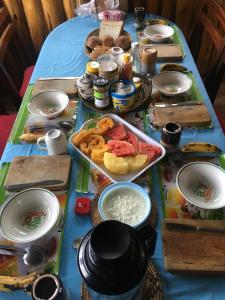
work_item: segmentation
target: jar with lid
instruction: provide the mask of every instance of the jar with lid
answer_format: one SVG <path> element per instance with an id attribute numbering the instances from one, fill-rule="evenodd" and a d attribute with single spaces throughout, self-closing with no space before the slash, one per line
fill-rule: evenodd
<path id="1" fill-rule="evenodd" d="M 86 66 L 86 73 L 93 75 L 98 75 L 99 71 L 99 63 L 96 61 L 89 61 Z"/>
<path id="2" fill-rule="evenodd" d="M 94 98 L 95 106 L 98 108 L 103 109 L 109 106 L 110 101 L 109 96 L 109 81 L 106 79 L 101 77 L 97 77 L 93 82 L 94 92 Z"/>
<path id="3" fill-rule="evenodd" d="M 122 48 L 118 47 L 112 47 L 110 53 L 111 60 L 116 63 L 120 66 L 122 63 L 122 56 L 124 52 Z"/>

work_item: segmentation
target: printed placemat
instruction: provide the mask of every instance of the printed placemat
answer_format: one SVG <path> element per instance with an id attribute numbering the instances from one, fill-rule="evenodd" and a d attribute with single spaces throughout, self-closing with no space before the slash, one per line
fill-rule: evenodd
<path id="1" fill-rule="evenodd" d="M 149 261 L 145 277 L 143 292 L 143 300 L 162 300 L 163 298 L 163 292 L 162 288 L 163 284 L 158 271 L 154 264 L 153 263 Z M 85 283 L 83 282 L 81 286 L 81 300 L 92 300 L 89 294 L 88 289 Z"/>

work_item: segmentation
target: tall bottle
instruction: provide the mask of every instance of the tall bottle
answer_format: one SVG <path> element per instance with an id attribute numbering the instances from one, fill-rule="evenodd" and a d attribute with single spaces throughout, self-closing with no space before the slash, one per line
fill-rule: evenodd
<path id="1" fill-rule="evenodd" d="M 132 42 L 131 47 L 133 59 L 132 63 L 133 67 L 132 68 L 135 73 L 140 73 L 140 66 L 139 49 L 139 43 L 137 42 Z"/>
<path id="2" fill-rule="evenodd" d="M 123 80 L 127 80 L 132 81 L 133 76 L 132 67 L 131 58 L 130 53 L 124 53 L 122 57 L 122 72 L 121 76 Z"/>

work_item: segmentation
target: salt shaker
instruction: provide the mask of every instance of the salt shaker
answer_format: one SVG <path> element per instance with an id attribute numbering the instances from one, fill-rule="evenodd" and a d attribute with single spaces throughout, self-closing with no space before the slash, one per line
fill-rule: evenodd
<path id="1" fill-rule="evenodd" d="M 143 47 L 141 58 L 141 74 L 145 75 L 148 74 L 155 73 L 156 69 L 156 65 L 157 51 L 156 49 L 148 47 L 144 48 Z"/>

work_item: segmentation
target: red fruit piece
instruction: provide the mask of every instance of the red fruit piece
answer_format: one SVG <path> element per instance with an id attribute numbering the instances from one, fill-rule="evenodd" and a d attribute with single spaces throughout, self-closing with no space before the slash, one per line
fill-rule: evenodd
<path id="1" fill-rule="evenodd" d="M 138 152 L 139 147 L 138 143 L 138 139 L 135 135 L 135 134 L 128 130 L 127 133 L 128 140 L 133 146 L 136 153 Z"/>
<path id="2" fill-rule="evenodd" d="M 133 145 L 125 141 L 113 140 L 109 141 L 107 143 L 109 147 L 109 151 L 115 155 L 121 157 L 127 156 L 131 156 L 135 155 L 135 151 Z"/>
<path id="3" fill-rule="evenodd" d="M 148 159 L 150 162 L 154 160 L 155 158 L 161 154 L 161 149 L 159 147 L 148 144 L 143 142 L 139 142 L 139 153 L 148 155 Z"/>
<path id="4" fill-rule="evenodd" d="M 125 138 L 126 136 L 126 132 L 124 127 L 123 124 L 120 124 L 118 125 L 112 129 L 107 132 L 107 136 L 112 139 L 115 140 L 121 140 Z"/>

